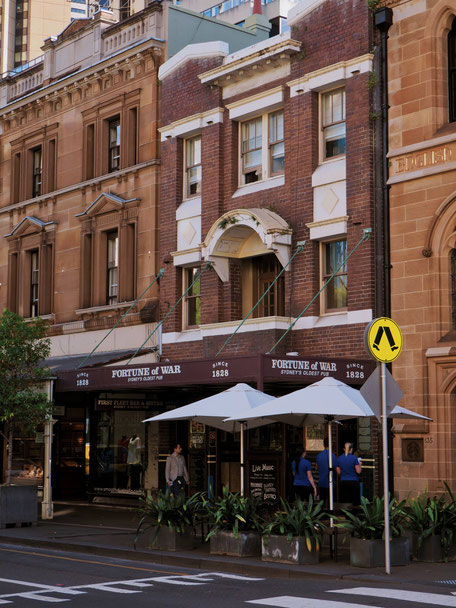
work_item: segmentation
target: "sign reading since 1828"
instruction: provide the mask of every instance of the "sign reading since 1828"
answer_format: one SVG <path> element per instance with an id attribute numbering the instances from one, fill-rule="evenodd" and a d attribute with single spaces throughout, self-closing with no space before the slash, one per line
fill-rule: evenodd
<path id="1" fill-rule="evenodd" d="M 175 386 L 217 383 L 256 382 L 261 369 L 261 376 L 266 381 L 284 381 L 313 382 L 328 376 L 334 377 L 350 384 L 362 384 L 373 369 L 371 361 L 304 357 L 277 357 L 270 355 L 257 355 L 217 360 L 190 361 L 168 364 L 163 363 L 94 368 L 59 372 L 56 388 L 57 392 L 84 390 L 146 389 L 161 386 Z"/>

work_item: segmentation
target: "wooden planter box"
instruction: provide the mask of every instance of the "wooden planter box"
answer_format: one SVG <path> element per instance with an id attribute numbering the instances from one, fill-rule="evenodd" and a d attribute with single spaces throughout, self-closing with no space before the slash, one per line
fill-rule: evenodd
<path id="1" fill-rule="evenodd" d="M 38 518 L 37 491 L 36 486 L 0 485 L 0 528 L 4 528 L 8 525 L 16 525 L 23 524 L 36 525 Z"/>
<path id="2" fill-rule="evenodd" d="M 237 539 L 234 537 L 234 533 L 229 531 L 220 531 L 215 536 L 210 537 L 210 553 L 218 555 L 227 555 L 241 557 L 259 556 L 261 553 L 261 538 L 259 532 L 240 532 Z"/>
<path id="3" fill-rule="evenodd" d="M 369 540 L 354 538 L 350 538 L 350 564 L 354 566 L 369 568 L 380 567 L 385 567 L 385 545 L 383 540 Z M 407 565 L 410 561 L 410 556 L 409 543 L 408 538 L 400 537 L 398 538 L 393 538 L 390 544 L 390 552 L 391 566 Z"/>
<path id="4" fill-rule="evenodd" d="M 309 553 L 306 543 L 305 537 L 294 537 L 289 543 L 286 536 L 280 535 L 271 535 L 267 538 L 262 538 L 262 561 L 271 562 L 277 562 L 295 564 L 304 564 L 306 565 L 319 563 L 319 551 L 317 551 L 314 540 L 312 543 L 312 549 Z"/>
<path id="5" fill-rule="evenodd" d="M 418 561 L 429 562 L 439 562 L 443 561 L 443 551 L 441 545 L 441 535 L 435 535 L 424 539 L 419 549 L 417 547 L 417 536 L 415 533 L 413 537 L 412 554 L 414 559 Z"/>
<path id="6" fill-rule="evenodd" d="M 152 528 L 146 532 L 146 543 L 148 548 L 169 551 L 184 551 L 193 549 L 195 546 L 195 537 L 192 529 L 190 527 L 185 533 L 181 534 L 167 527 L 160 527 L 157 535 L 155 539 L 157 528 Z"/>

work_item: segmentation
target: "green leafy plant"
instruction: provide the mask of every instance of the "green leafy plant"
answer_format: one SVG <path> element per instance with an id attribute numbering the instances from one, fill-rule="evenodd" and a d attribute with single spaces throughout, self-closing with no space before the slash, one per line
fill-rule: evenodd
<path id="1" fill-rule="evenodd" d="M 373 12 L 380 6 L 381 2 L 381 0 L 367 0 L 367 5 L 370 11 Z"/>
<path id="2" fill-rule="evenodd" d="M 6 485 L 11 483 L 12 460 L 12 450 L 14 431 L 18 427 L 27 431 L 32 431 L 52 413 L 52 405 L 43 389 L 43 382 L 48 379 L 50 374 L 49 369 L 43 367 L 42 362 L 50 354 L 50 342 L 46 337 L 47 325 L 41 318 L 27 323 L 20 315 L 5 309 L 0 317 L 0 423 L 4 423 L 4 430 L 0 432 L 7 445 Z"/>
<path id="3" fill-rule="evenodd" d="M 346 531 L 352 537 L 369 540 L 384 538 L 385 525 L 384 516 L 384 498 L 374 496 L 372 502 L 362 496 L 360 508 L 358 512 L 353 513 L 342 508 L 345 518 L 338 517 L 336 526 Z M 395 498 L 391 498 L 389 505 L 389 509 L 390 533 L 391 537 L 398 537 L 403 534 L 404 524 L 406 516 L 405 501 L 398 502 Z"/>
<path id="4" fill-rule="evenodd" d="M 239 222 L 238 218 L 234 216 L 230 216 L 232 217 L 222 219 L 219 223 L 218 227 L 223 230 L 224 229 L 229 225 L 234 225 Z"/>
<path id="5" fill-rule="evenodd" d="M 372 71 L 370 71 L 368 77 L 367 84 L 367 88 L 370 90 L 374 89 L 378 83 L 379 79 L 376 73 Z"/>
<path id="6" fill-rule="evenodd" d="M 210 527 L 211 528 L 206 538 L 207 541 L 219 531 L 224 530 L 232 531 L 235 538 L 238 538 L 240 532 L 253 531 L 261 531 L 263 524 L 263 520 L 259 513 L 261 502 L 260 498 L 252 497 L 243 497 L 238 493 L 234 493 L 229 490 L 228 486 L 223 486 L 223 497 L 218 497 L 211 501 L 205 501 L 204 506 L 209 517 Z"/>
<path id="7" fill-rule="evenodd" d="M 292 541 L 293 537 L 305 537 L 308 551 L 312 550 L 312 540 L 315 544 L 315 548 L 319 551 L 323 533 L 327 526 L 324 521 L 328 516 L 323 511 L 324 501 L 314 502 L 311 495 L 307 504 L 298 498 L 293 505 L 281 498 L 281 503 L 282 509 L 276 513 L 274 518 L 270 523 L 266 525 L 263 531 L 266 543 L 269 535 L 273 534 L 286 535 L 288 542 Z"/>
<path id="8" fill-rule="evenodd" d="M 151 541 L 153 545 L 156 541 L 161 527 L 167 527 L 179 534 L 183 534 L 190 528 L 194 528 L 196 520 L 199 514 L 204 511 L 204 499 L 202 493 L 197 493 L 188 498 L 184 492 L 179 492 L 176 496 L 168 490 L 165 493 L 160 490 L 155 498 L 150 496 L 139 498 L 140 505 L 137 510 L 141 515 L 137 528 L 134 543 L 135 549 L 140 534 L 151 528 L 155 529 Z"/>
<path id="9" fill-rule="evenodd" d="M 444 483 L 449 497 L 449 501 L 447 501 L 446 495 L 429 497 L 427 489 L 423 495 L 407 499 L 407 525 L 417 536 L 416 544 L 418 551 L 424 540 L 432 536 L 440 535 L 444 560 L 448 560 L 449 552 L 456 538 L 456 503 L 455 498 L 448 485 Z"/>

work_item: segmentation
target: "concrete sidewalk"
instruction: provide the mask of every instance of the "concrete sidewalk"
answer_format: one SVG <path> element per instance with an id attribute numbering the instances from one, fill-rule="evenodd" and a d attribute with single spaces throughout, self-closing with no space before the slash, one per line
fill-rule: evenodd
<path id="1" fill-rule="evenodd" d="M 139 513 L 126 507 L 118 507 L 80 503 L 56 503 L 53 521 L 39 521 L 38 526 L 0 529 L 0 544 L 23 545 L 37 548 L 79 552 L 86 554 L 148 562 L 176 567 L 201 569 L 207 571 L 221 571 L 260 577 L 307 578 L 325 577 L 325 578 L 421 585 L 446 584 L 456 590 L 456 562 L 433 564 L 414 562 L 407 566 L 392 568 L 392 574 L 388 576 L 383 569 L 360 569 L 349 565 L 348 547 L 339 546 L 339 558 L 337 562 L 330 559 L 328 547 L 323 548 L 319 565 L 310 566 L 297 566 L 266 563 L 257 558 L 237 558 L 210 555 L 208 543 L 201 544 L 195 549 L 183 552 L 165 552 L 146 548 L 144 538 L 140 537 L 136 551 L 133 546 Z"/>

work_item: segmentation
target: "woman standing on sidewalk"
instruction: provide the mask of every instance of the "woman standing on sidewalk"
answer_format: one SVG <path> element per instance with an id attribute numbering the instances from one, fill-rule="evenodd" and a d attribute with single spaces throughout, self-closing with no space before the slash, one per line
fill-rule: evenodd
<path id="1" fill-rule="evenodd" d="M 295 458 L 292 463 L 292 467 L 294 478 L 293 487 L 296 497 L 297 497 L 304 501 L 308 501 L 311 492 L 311 488 L 313 488 L 313 496 L 315 501 L 317 494 L 317 492 L 311 469 L 311 463 L 305 458 L 306 453 L 302 447 L 296 451 Z"/>
<path id="2" fill-rule="evenodd" d="M 360 505 L 360 488 L 359 475 L 361 472 L 361 465 L 359 460 L 353 453 L 353 444 L 346 442 L 344 448 L 344 453 L 339 456 L 336 463 L 336 470 L 340 478 L 340 502 L 347 503 L 351 503 L 356 506 Z"/>

